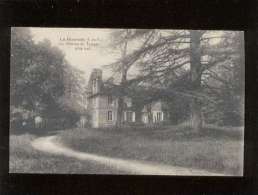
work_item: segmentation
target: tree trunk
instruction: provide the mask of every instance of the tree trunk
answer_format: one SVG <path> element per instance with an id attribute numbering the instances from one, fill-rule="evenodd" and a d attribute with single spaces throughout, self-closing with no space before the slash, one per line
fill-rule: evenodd
<path id="1" fill-rule="evenodd" d="M 190 32 L 190 59 L 191 63 L 190 68 L 191 90 L 198 92 L 201 88 L 201 77 L 202 71 L 201 60 L 200 39 L 202 35 L 203 34 L 199 31 L 195 30 L 191 31 Z M 192 98 L 190 102 L 190 126 L 194 132 L 199 132 L 202 128 L 203 119 L 202 118 L 201 103 L 199 99 L 197 98 Z"/>
<path id="2" fill-rule="evenodd" d="M 202 126 L 203 122 L 201 108 L 200 101 L 196 100 L 197 99 L 192 99 L 190 103 L 190 111 L 191 111 L 189 124 L 191 129 L 195 132 L 197 133 L 198 132 L 202 129 Z"/>
<path id="3" fill-rule="evenodd" d="M 151 110 L 151 104 L 147 105 L 146 107 L 148 118 L 148 122 L 151 126 L 153 123 L 153 116 Z"/>
<path id="4" fill-rule="evenodd" d="M 124 105 L 124 90 L 123 86 L 127 79 L 127 70 L 125 61 L 122 65 L 121 80 L 120 86 L 122 86 L 122 89 L 121 87 L 120 92 L 118 100 L 117 117 L 116 125 L 117 127 L 121 127 L 123 122 Z M 124 47 L 122 51 L 122 55 L 123 61 L 126 56 L 127 50 L 127 39 L 124 44 Z M 127 32 L 128 34 L 128 31 Z"/>
<path id="5" fill-rule="evenodd" d="M 245 51 L 244 38 L 244 34 L 241 32 L 239 36 L 240 36 L 240 42 L 239 46 L 240 54 L 240 74 L 239 78 L 240 82 L 240 103 L 239 107 L 240 111 L 241 121 L 240 120 L 241 125 L 244 125 L 244 119 L 245 107 L 244 109 L 245 101 Z"/>
<path id="6" fill-rule="evenodd" d="M 118 103 L 117 114 L 116 127 L 120 128 L 121 126 L 122 128 L 123 116 L 124 116 L 123 113 L 124 108 L 122 107 L 124 107 L 123 103 L 124 105 L 123 97 L 119 97 L 118 99 Z"/>
<path id="7" fill-rule="evenodd" d="M 240 71 L 239 69 L 240 73 L 239 77 L 240 83 L 240 92 L 242 92 L 242 97 L 244 97 L 245 85 L 245 81 L 244 83 L 245 79 L 245 51 L 244 36 L 243 32 L 239 32 L 238 37 L 239 35 L 240 41 L 239 47 L 238 49 L 240 52 L 240 57 L 239 61 Z"/>
<path id="8" fill-rule="evenodd" d="M 120 89 L 120 93 L 118 99 L 117 117 L 116 125 L 117 127 L 121 127 L 123 122 L 124 106 L 124 89 L 122 89 L 124 88 Z M 126 79 L 127 71 L 125 70 L 123 70 L 122 73 L 121 85 L 119 85 L 123 87 L 125 82 L 126 82 L 127 78 Z"/>
<path id="9" fill-rule="evenodd" d="M 137 108 L 135 110 L 135 123 L 137 124 L 141 124 L 142 122 L 142 112 L 143 106 L 141 105 L 137 105 Z"/>

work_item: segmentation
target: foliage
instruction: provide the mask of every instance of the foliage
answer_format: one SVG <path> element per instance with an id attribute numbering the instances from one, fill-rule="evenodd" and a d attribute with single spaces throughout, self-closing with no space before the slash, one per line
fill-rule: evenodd
<path id="1" fill-rule="evenodd" d="M 11 80 L 10 84 L 11 92 L 10 96 L 11 98 L 11 122 L 13 117 L 13 108 L 19 108 L 24 111 L 25 110 L 30 113 L 30 120 L 32 120 L 34 116 L 38 115 L 47 118 L 63 118 L 70 119 L 71 116 L 73 121 L 77 118 L 77 114 L 75 110 L 66 106 L 66 104 L 61 104 L 59 99 L 66 96 L 68 86 L 76 87 L 79 86 L 78 77 L 79 73 L 75 74 L 72 67 L 68 64 L 62 51 L 55 47 L 51 46 L 50 41 L 46 40 L 41 41 L 36 44 L 32 39 L 32 37 L 28 28 L 12 28 L 11 37 Z"/>
<path id="2" fill-rule="evenodd" d="M 179 121 L 189 115 L 182 113 L 186 112 L 198 113 L 200 121 L 204 115 L 205 122 L 206 121 L 222 125 L 241 125 L 243 120 L 244 72 L 243 35 L 241 32 L 225 31 L 224 32 L 176 30 L 172 31 L 160 30 L 141 30 L 136 39 L 139 43 L 135 45 L 135 39 L 126 39 L 127 48 L 130 43 L 133 47 L 129 51 L 116 62 L 110 65 L 115 73 L 124 67 L 136 70 L 133 78 L 126 79 L 120 87 L 114 86 L 117 90 L 123 89 L 122 93 L 136 98 L 139 104 L 145 104 L 152 100 L 165 99 L 169 96 L 168 103 L 171 114 L 177 115 Z M 120 31 L 115 37 L 113 44 L 121 44 L 125 40 Z M 181 104 L 181 114 L 171 110 L 173 109 L 179 109 Z M 129 30 L 128 32 L 134 33 L 138 30 Z M 193 109 L 193 102 L 198 102 Z M 193 47 L 193 41 L 198 44 Z M 180 100 L 179 96 L 183 97 L 179 105 Z M 194 64 L 193 59 L 198 59 Z M 194 34 L 198 35 L 195 40 Z M 175 123 L 177 118 L 172 119 Z M 172 98 L 172 96 L 177 96 L 177 98 Z"/>
<path id="3" fill-rule="evenodd" d="M 244 50 L 243 35 L 238 32 L 229 32 L 225 34 L 227 38 L 220 43 L 216 48 L 218 51 L 226 48 L 231 54 L 227 56 L 225 60 L 220 62 L 220 65 L 208 70 L 204 74 L 206 79 L 203 79 L 203 83 L 206 93 L 214 99 L 214 103 L 205 105 L 206 111 L 205 109 L 206 120 L 210 123 L 215 123 L 219 125 L 231 125 L 236 126 L 243 125 L 244 121 L 244 55 Z"/>

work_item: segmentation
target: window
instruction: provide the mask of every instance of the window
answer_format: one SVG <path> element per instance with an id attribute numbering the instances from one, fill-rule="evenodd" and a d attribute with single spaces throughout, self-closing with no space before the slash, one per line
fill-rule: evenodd
<path id="1" fill-rule="evenodd" d="M 161 121 L 162 120 L 161 115 L 162 117 L 162 113 L 161 112 L 157 112 L 157 121 Z"/>
<path id="2" fill-rule="evenodd" d="M 126 114 L 126 119 L 128 122 L 132 122 L 133 120 L 133 112 L 129 111 L 127 111 Z"/>
<path id="3" fill-rule="evenodd" d="M 132 107 L 132 100 L 130 98 L 126 97 L 125 96 L 124 101 L 126 105 L 126 107 Z"/>
<path id="4" fill-rule="evenodd" d="M 112 105 L 113 101 L 113 100 L 112 96 L 108 96 L 108 105 Z"/>
<path id="5" fill-rule="evenodd" d="M 107 119 L 108 121 L 112 121 L 112 111 L 108 111 L 107 115 Z"/>
<path id="6" fill-rule="evenodd" d="M 92 80 L 93 93 L 97 92 L 96 91 L 96 80 Z"/>

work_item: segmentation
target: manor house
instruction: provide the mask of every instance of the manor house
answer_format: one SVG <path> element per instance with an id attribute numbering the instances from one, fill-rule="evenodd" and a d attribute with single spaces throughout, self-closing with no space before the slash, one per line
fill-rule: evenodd
<path id="1" fill-rule="evenodd" d="M 96 128 L 105 127 L 110 127 L 115 126 L 117 118 L 118 98 L 113 95 L 106 89 L 102 79 L 102 69 L 93 69 L 88 83 L 87 96 L 87 101 L 88 103 L 87 108 L 89 113 L 91 117 L 90 122 L 92 127 Z M 140 121 L 145 124 L 152 123 L 158 123 L 164 121 L 164 114 L 162 110 L 162 101 L 157 101 L 150 104 L 145 105 L 141 112 Z M 122 119 L 123 122 L 128 123 L 133 123 L 137 121 L 135 112 L 132 103 L 132 99 L 128 97 L 124 97 L 124 109 Z"/>

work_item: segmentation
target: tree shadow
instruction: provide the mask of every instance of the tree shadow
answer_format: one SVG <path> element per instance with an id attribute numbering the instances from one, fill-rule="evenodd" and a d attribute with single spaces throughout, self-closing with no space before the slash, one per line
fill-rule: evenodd
<path id="1" fill-rule="evenodd" d="M 10 132 L 9 130 L 10 135 L 18 135 L 29 134 L 37 136 L 43 136 L 54 135 L 58 133 L 59 132 L 64 131 L 64 129 L 50 128 L 52 127 L 45 128 L 41 128 L 30 127 L 26 128 L 10 128 Z"/>

